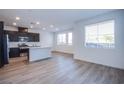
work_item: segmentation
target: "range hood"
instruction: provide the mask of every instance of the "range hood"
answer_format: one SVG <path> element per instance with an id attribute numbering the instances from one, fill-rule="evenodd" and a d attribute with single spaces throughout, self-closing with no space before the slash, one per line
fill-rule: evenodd
<path id="1" fill-rule="evenodd" d="M 18 27 L 18 31 L 21 32 L 28 32 L 28 28 L 24 27 Z"/>

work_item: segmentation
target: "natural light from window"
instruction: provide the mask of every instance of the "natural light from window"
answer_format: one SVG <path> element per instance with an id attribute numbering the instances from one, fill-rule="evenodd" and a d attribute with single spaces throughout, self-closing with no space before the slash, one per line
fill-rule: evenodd
<path id="1" fill-rule="evenodd" d="M 61 33 L 57 34 L 57 45 L 72 45 L 72 32 L 67 32 L 69 33 Z"/>
<path id="2" fill-rule="evenodd" d="M 66 34 L 58 34 L 57 39 L 57 44 L 60 45 L 66 44 Z"/>
<path id="3" fill-rule="evenodd" d="M 70 31 L 68 34 L 68 44 L 71 45 L 72 45 L 72 33 Z"/>
<path id="4" fill-rule="evenodd" d="M 114 48 L 115 47 L 114 34 L 114 20 L 110 20 L 112 21 L 99 22 L 101 23 L 93 24 L 85 26 L 85 45 L 86 47 L 97 48 Z"/>

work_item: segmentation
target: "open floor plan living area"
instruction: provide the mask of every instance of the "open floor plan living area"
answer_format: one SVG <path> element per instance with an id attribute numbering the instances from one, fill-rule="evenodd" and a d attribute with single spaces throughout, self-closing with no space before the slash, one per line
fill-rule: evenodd
<path id="1" fill-rule="evenodd" d="M 124 9 L 0 9 L 0 84 L 124 84 L 124 35 L 123 37 L 124 31 Z"/>

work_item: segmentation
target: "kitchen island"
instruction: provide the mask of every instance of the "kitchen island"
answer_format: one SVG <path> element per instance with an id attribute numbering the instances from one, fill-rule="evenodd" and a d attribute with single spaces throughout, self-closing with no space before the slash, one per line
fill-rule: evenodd
<path id="1" fill-rule="evenodd" d="M 29 47 L 29 62 L 32 62 L 44 59 L 52 57 L 51 56 L 51 47 Z"/>
<path id="2" fill-rule="evenodd" d="M 15 46 L 17 47 L 12 47 L 11 46 L 10 51 L 9 55 L 10 53 L 10 58 L 16 58 L 16 59 L 20 57 L 21 58 L 26 58 L 28 61 L 28 63 L 35 62 L 41 60 L 46 59 L 51 57 L 51 47 L 47 47 L 35 46 L 19 47 Z"/>

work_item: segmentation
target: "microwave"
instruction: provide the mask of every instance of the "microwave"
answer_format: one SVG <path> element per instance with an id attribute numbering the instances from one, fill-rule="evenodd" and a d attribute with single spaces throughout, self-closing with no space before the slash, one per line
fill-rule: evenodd
<path id="1" fill-rule="evenodd" d="M 19 36 L 19 42 L 29 42 L 29 37 L 25 37 Z"/>

